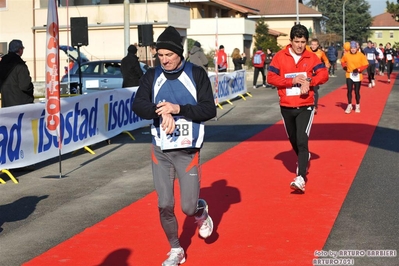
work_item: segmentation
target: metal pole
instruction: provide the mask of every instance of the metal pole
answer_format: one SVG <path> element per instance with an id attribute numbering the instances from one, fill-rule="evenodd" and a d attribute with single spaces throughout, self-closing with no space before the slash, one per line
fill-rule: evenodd
<path id="1" fill-rule="evenodd" d="M 127 54 L 127 50 L 130 44 L 130 4 L 129 0 L 124 0 L 124 42 L 125 54 Z"/>
<path id="2" fill-rule="evenodd" d="M 299 24 L 299 2 L 298 4 L 299 0 L 296 0 L 296 24 Z"/>
<path id="3" fill-rule="evenodd" d="M 82 86 L 82 78 L 81 65 L 81 61 L 80 46 L 82 45 L 77 45 L 78 55 L 77 62 L 78 60 L 78 66 L 79 82 L 79 94 L 83 94 L 82 89 L 83 91 Z"/>
<path id="4" fill-rule="evenodd" d="M 215 86 L 215 90 L 216 98 L 215 96 L 216 104 L 219 105 L 218 96 L 218 58 L 219 49 L 218 32 L 218 13 L 216 13 L 215 20 L 216 25 L 215 38 L 215 58 L 214 62 L 215 68 L 215 83 L 214 88 Z M 216 119 L 217 121 L 217 117 L 216 115 Z"/>
<path id="5" fill-rule="evenodd" d="M 348 0 L 344 0 L 343 5 L 343 35 L 342 48 L 343 46 L 344 45 L 346 36 L 345 35 L 345 5 Z"/>

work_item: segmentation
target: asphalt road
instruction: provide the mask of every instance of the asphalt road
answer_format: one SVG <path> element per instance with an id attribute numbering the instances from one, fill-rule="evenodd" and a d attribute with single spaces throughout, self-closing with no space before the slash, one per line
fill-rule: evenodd
<path id="1" fill-rule="evenodd" d="M 57 158 L 35 165 L 35 170 L 30 172 L 12 172 L 19 180 L 20 184 L 14 184 L 2 173 L 0 177 L 8 182 L 4 185 L 0 185 L 0 265 L 10 266 L 19 265 L 80 232 L 153 191 L 153 187 L 150 163 L 150 132 L 148 127 L 130 132 L 135 137 L 134 141 L 125 133 L 112 138 L 110 145 L 104 142 L 92 146 L 95 156 L 82 149 L 72 154 L 63 155 L 61 165 L 63 178 L 59 179 L 59 163 Z M 252 89 L 252 80 L 250 76 L 247 83 L 252 97 L 247 96 L 245 100 L 238 98 L 230 104 L 223 104 L 223 109 L 218 109 L 217 118 L 207 122 L 205 144 L 201 154 L 202 162 L 208 161 L 221 153 L 281 120 L 276 89 L 264 88 Z M 396 80 L 395 86 L 373 138 L 372 142 L 359 172 L 372 176 L 398 176 L 399 132 L 398 110 L 399 102 L 399 80 Z M 395 229 L 396 233 L 383 229 L 378 233 L 388 237 L 388 241 L 398 241 L 398 212 L 396 207 L 395 214 L 388 215 L 386 226 Z M 330 79 L 320 90 L 320 97 L 343 85 L 344 79 L 342 70 L 337 70 L 338 77 Z M 340 236 L 346 233 L 344 224 L 349 221 L 343 216 L 337 223 L 337 231 L 333 230 L 328 242 L 331 248 L 336 248 Z M 353 203 L 344 203 L 343 210 L 349 212 L 354 208 Z M 394 189 L 381 191 L 381 193 L 398 193 Z M 361 191 L 354 191 L 353 198 L 357 199 Z M 371 241 L 365 234 L 362 241 Z M 382 167 L 382 161 L 391 161 Z M 385 142 L 386 137 L 390 139 L 389 143 Z M 392 225 L 392 221 L 396 221 L 396 225 Z"/>

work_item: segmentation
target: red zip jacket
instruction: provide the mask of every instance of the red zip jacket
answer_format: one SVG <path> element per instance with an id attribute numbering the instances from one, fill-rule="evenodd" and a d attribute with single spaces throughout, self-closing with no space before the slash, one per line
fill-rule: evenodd
<path id="1" fill-rule="evenodd" d="M 276 53 L 269 67 L 267 78 L 268 83 L 277 87 L 280 100 L 280 106 L 291 107 L 309 106 L 314 105 L 314 92 L 312 87 L 323 84 L 328 81 L 328 70 L 318 57 L 313 53 L 305 49 L 297 64 L 296 65 L 294 59 L 290 53 L 289 49 L 292 45 L 287 45 L 286 48 Z M 295 95 L 287 95 L 287 89 L 293 87 L 292 82 L 293 78 L 286 77 L 287 74 L 299 73 L 301 72 L 306 72 L 307 77 L 311 78 L 309 94 Z"/>

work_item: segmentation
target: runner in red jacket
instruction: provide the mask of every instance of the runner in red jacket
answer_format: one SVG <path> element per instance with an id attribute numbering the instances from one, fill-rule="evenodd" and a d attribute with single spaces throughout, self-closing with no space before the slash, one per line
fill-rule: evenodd
<path id="1" fill-rule="evenodd" d="M 305 26 L 299 24 L 291 27 L 290 38 L 290 44 L 284 49 L 276 53 L 269 67 L 267 78 L 268 82 L 278 88 L 278 93 L 280 100 L 280 107 L 287 135 L 298 159 L 297 176 L 289 186 L 293 189 L 301 192 L 305 191 L 307 168 L 310 158 L 310 153 L 308 147 L 308 139 L 314 115 L 314 94 L 313 87 L 325 83 L 328 79 L 328 70 L 318 57 L 313 53 L 305 49 L 309 38 L 309 32 Z"/>

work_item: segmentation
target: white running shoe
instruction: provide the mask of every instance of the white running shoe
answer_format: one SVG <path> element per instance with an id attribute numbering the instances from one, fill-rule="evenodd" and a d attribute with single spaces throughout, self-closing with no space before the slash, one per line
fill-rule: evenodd
<path id="1" fill-rule="evenodd" d="M 205 200 L 199 198 L 198 203 L 198 208 L 203 209 L 203 214 L 199 217 L 195 217 L 196 222 L 198 225 L 199 231 L 199 235 L 204 239 L 208 237 L 212 234 L 213 230 L 213 221 L 209 215 L 208 212 L 208 205 Z"/>
<path id="2" fill-rule="evenodd" d="M 360 113 L 360 104 L 356 104 L 355 111 L 356 113 Z"/>
<path id="3" fill-rule="evenodd" d="M 172 248 L 169 253 L 166 254 L 169 255 L 168 259 L 166 260 L 162 263 L 162 266 L 178 266 L 179 264 L 183 264 L 185 261 L 185 254 L 183 248 L 179 247 L 180 248 Z"/>
<path id="4" fill-rule="evenodd" d="M 375 80 L 372 80 L 372 87 L 375 87 Z"/>
<path id="5" fill-rule="evenodd" d="M 254 84 L 253 89 L 257 89 L 257 88 Z"/>
<path id="6" fill-rule="evenodd" d="M 297 176 L 290 184 L 290 188 L 297 191 L 305 192 L 305 182 L 302 176 Z"/>
<path id="7" fill-rule="evenodd" d="M 388 81 L 389 84 L 391 82 L 389 78 Z"/>
<path id="8" fill-rule="evenodd" d="M 347 109 L 346 107 L 345 113 L 347 114 L 351 113 L 352 109 L 352 104 L 348 104 Z"/>
<path id="9" fill-rule="evenodd" d="M 372 83 L 369 83 L 368 87 L 371 88 L 372 88 Z"/>

